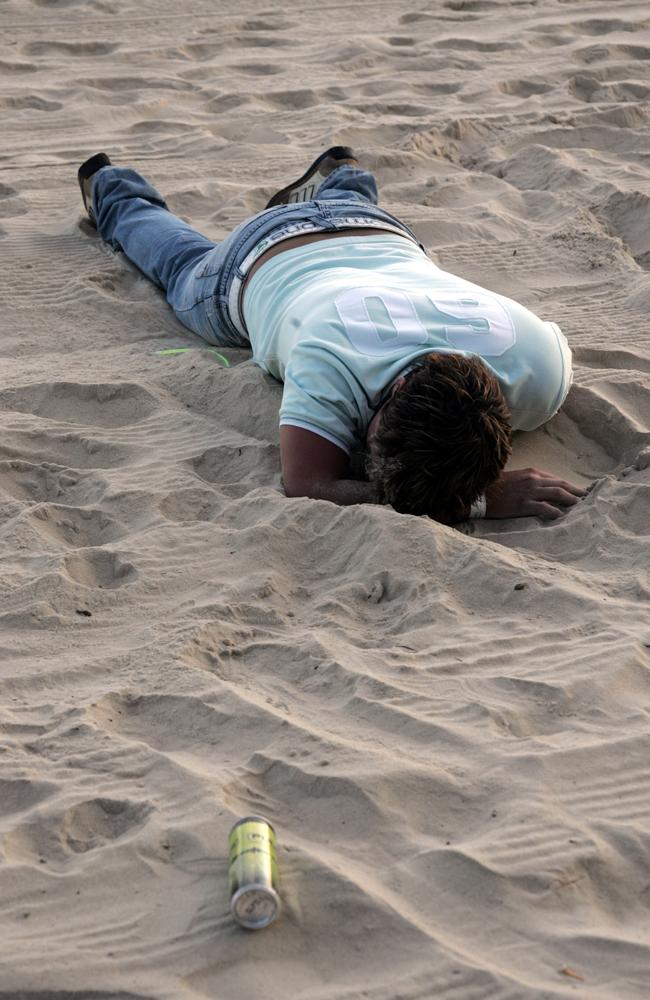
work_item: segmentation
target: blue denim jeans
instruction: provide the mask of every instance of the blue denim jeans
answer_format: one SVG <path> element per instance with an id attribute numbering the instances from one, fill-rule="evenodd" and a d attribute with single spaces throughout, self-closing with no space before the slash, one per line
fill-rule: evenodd
<path id="1" fill-rule="evenodd" d="M 220 346 L 247 347 L 250 342 L 239 307 L 239 293 L 246 274 L 259 255 L 281 239 L 312 232 L 332 232 L 346 229 L 375 227 L 415 236 L 405 225 L 377 205 L 377 190 L 374 177 L 370 172 L 342 164 L 321 183 L 314 200 L 266 209 L 239 225 L 225 240 L 218 245 L 169 212 L 161 195 L 138 173 L 128 168 L 108 166 L 100 169 L 93 182 L 93 205 L 98 230 L 103 239 L 120 250 L 149 278 L 165 291 L 168 302 L 181 323 L 210 343 Z"/>

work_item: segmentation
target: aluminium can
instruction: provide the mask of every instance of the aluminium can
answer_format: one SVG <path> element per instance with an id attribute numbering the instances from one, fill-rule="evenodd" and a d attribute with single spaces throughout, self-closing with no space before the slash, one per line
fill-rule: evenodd
<path id="1" fill-rule="evenodd" d="M 276 855 L 276 838 L 274 828 L 264 817 L 253 815 L 244 817 L 235 823 L 231 830 L 229 838 L 229 888 L 231 912 L 238 923 L 247 929 L 260 929 L 266 927 L 276 919 L 280 910 L 280 900 L 278 890 L 278 873 Z"/>

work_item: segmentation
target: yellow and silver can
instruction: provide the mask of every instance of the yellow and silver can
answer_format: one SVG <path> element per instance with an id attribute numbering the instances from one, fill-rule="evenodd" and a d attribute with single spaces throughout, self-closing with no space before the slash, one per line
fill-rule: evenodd
<path id="1" fill-rule="evenodd" d="M 229 838 L 229 889 L 231 910 L 234 917 L 242 926 L 251 929 L 261 929 L 274 921 L 280 912 L 280 898 L 278 892 L 278 872 L 276 856 L 276 836 L 272 826 L 264 817 L 253 815 L 240 819 L 232 828 Z"/>

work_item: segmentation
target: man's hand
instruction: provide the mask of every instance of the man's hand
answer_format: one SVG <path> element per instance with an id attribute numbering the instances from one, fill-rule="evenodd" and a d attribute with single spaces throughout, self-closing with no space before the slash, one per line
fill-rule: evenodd
<path id="1" fill-rule="evenodd" d="M 486 489 L 486 518 L 507 518 L 529 516 L 535 516 L 545 520 L 553 520 L 563 515 L 586 494 L 586 490 L 534 468 L 525 468 L 502 473 L 499 479 Z"/>

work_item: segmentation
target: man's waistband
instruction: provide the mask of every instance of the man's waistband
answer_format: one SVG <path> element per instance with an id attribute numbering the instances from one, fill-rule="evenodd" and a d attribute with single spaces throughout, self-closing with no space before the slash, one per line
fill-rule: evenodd
<path id="1" fill-rule="evenodd" d="M 348 215 L 330 220 L 332 224 L 325 227 L 321 224 L 305 220 L 284 224 L 259 241 L 246 256 L 239 266 L 239 273 L 233 280 L 228 296 L 228 311 L 231 322 L 241 335 L 247 337 L 248 335 L 241 308 L 241 293 L 249 271 L 259 258 L 271 248 L 284 241 L 300 236 L 312 234 L 316 235 L 345 236 L 348 232 L 352 236 L 355 229 L 373 229 L 379 232 L 387 232 L 402 236 L 423 249 L 408 231 L 383 219 L 365 215 Z"/>

